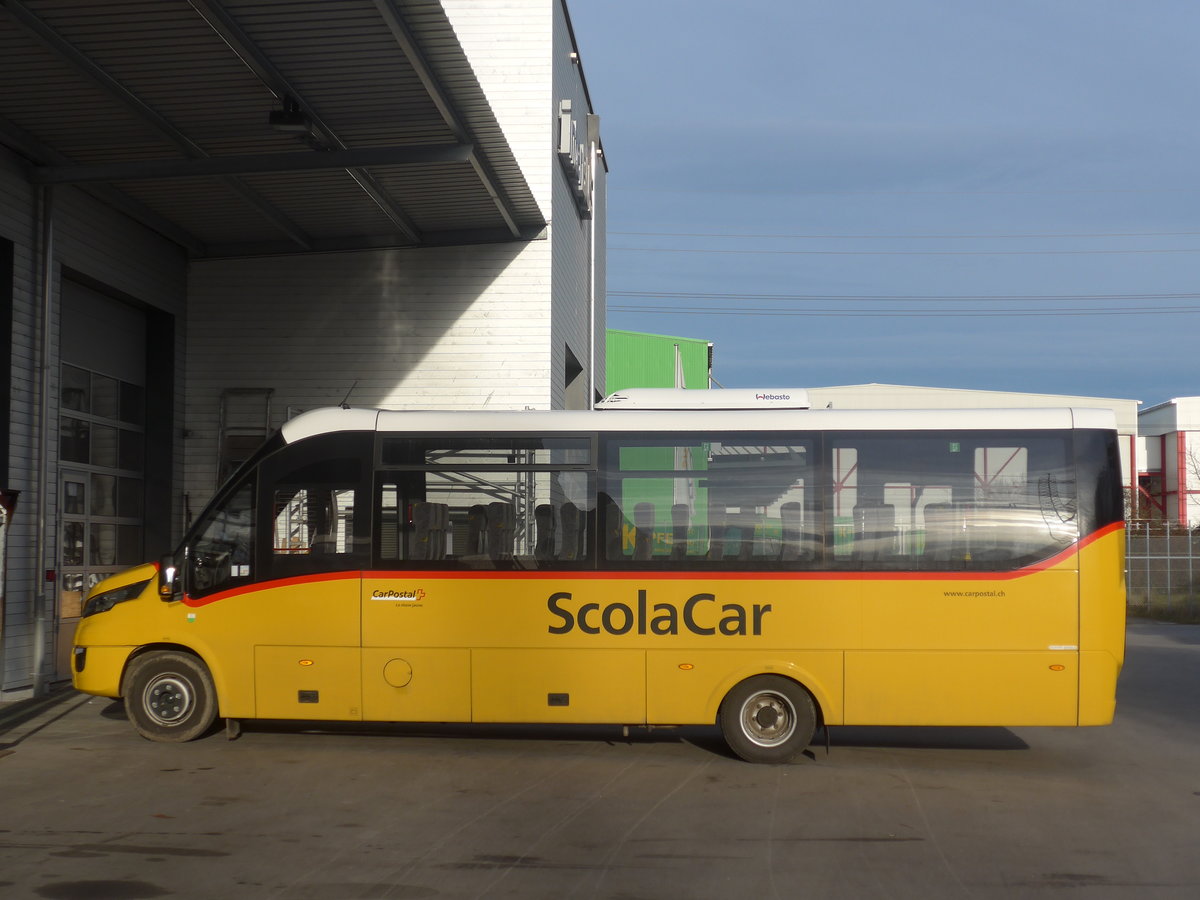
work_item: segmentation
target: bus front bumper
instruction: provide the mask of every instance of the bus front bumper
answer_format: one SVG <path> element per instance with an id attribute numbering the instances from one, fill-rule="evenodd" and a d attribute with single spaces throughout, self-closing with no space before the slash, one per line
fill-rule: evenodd
<path id="1" fill-rule="evenodd" d="M 126 662 L 135 648 L 131 646 L 77 646 L 73 647 L 72 662 L 72 679 L 75 689 L 84 693 L 113 698 L 120 697 L 121 681 Z"/>

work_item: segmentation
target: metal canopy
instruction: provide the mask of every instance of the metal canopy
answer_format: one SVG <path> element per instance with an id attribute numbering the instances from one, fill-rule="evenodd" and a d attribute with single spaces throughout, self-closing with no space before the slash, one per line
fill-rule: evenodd
<path id="1" fill-rule="evenodd" d="M 453 244 L 533 238 L 546 223 L 438 0 L 24 0 L 0 0 L 0 141 L 26 161 L 31 184 L 75 184 L 184 246 L 194 257 Z"/>

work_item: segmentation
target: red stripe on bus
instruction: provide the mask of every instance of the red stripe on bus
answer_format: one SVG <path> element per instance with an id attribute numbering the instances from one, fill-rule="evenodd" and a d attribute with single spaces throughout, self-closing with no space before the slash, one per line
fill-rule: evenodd
<path id="1" fill-rule="evenodd" d="M 360 580 L 364 573 L 359 570 L 328 573 L 320 573 L 279 579 L 263 582 L 258 582 L 197 598 L 185 594 L 182 601 L 186 606 L 201 607 L 220 600 L 268 589 L 282 588 L 323 582 L 345 580 Z"/>
<path id="2" fill-rule="evenodd" d="M 257 591 L 332 581 L 376 579 L 433 580 L 626 580 L 691 581 L 703 580 L 722 581 L 742 580 L 785 581 L 1008 581 L 1045 571 L 1061 564 L 1088 546 L 1111 534 L 1125 531 L 1124 521 L 1111 524 L 1081 539 L 1059 553 L 1036 564 L 1009 571 L 862 571 L 715 571 L 615 570 L 599 571 L 579 569 L 533 570 L 457 570 L 435 569 L 358 570 L 298 576 L 257 583 L 220 592 L 200 598 L 185 596 L 183 601 L 187 606 L 200 607 L 225 599 Z"/>

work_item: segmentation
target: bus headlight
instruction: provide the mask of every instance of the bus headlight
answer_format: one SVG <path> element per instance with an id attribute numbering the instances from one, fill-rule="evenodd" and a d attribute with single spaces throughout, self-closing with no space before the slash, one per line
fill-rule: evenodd
<path id="1" fill-rule="evenodd" d="M 95 595 L 88 600 L 81 616 L 86 617 L 109 610 L 117 604 L 138 597 L 151 581 L 148 580 L 131 584 Z"/>

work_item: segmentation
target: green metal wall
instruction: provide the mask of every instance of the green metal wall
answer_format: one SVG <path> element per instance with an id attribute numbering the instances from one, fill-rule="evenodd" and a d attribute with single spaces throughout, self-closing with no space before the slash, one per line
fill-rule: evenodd
<path id="1" fill-rule="evenodd" d="M 675 346 L 679 347 L 686 387 L 690 389 L 708 389 L 709 361 L 709 342 L 705 340 L 614 330 L 607 330 L 605 394 L 633 387 L 675 387 Z"/>

